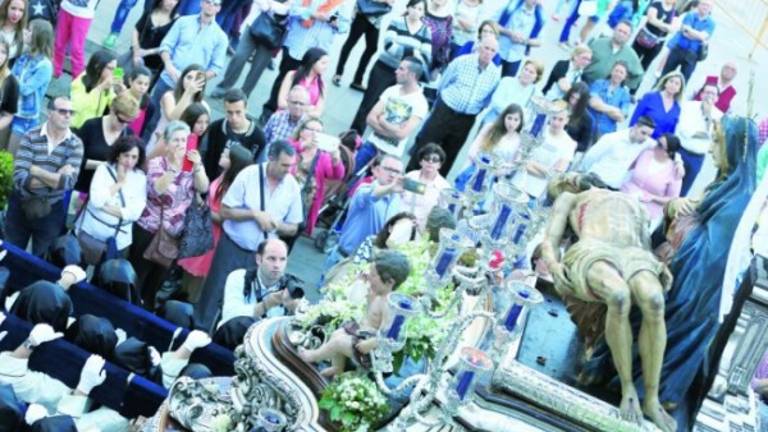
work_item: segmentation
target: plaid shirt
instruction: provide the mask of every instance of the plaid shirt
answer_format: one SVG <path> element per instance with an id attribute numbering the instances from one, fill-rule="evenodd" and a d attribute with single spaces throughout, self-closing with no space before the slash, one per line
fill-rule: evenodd
<path id="1" fill-rule="evenodd" d="M 73 188 L 79 174 L 83 157 L 83 142 L 68 129 L 66 137 L 54 146 L 53 150 L 49 152 L 49 139 L 46 132 L 47 123 L 31 130 L 22 138 L 19 149 L 16 155 L 13 176 L 13 189 L 23 197 L 41 196 L 49 198 L 53 204 L 62 198 L 65 191 Z M 62 175 L 56 189 L 47 186 L 37 187 L 32 187 L 31 182 L 33 178 L 30 174 L 30 168 L 33 165 L 55 174 L 63 165 L 71 165 L 75 171 L 70 175 Z"/>
<path id="2" fill-rule="evenodd" d="M 268 145 L 277 140 L 284 140 L 288 139 L 298 125 L 304 118 L 304 116 L 294 121 L 292 120 L 288 110 L 280 110 L 270 116 L 264 128 L 265 141 Z"/>
<path id="3" fill-rule="evenodd" d="M 459 56 L 451 62 L 446 69 L 439 86 L 439 94 L 444 103 L 454 111 L 463 114 L 477 114 L 489 104 L 491 97 L 501 78 L 501 72 L 500 67 L 492 63 L 488 64 L 484 69 L 480 69 L 478 54 Z"/>

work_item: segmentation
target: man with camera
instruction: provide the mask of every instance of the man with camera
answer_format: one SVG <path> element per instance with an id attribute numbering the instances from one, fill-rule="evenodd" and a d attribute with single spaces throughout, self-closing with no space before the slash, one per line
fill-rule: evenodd
<path id="1" fill-rule="evenodd" d="M 300 280 L 290 275 L 285 274 L 288 252 L 287 246 L 281 239 L 269 239 L 259 243 L 255 257 L 256 266 L 248 269 L 243 268 L 232 271 L 227 278 L 224 290 L 224 296 L 220 326 L 224 325 L 233 318 L 244 317 L 251 317 L 257 320 L 266 317 L 279 316 L 294 312 L 299 300 L 304 297 L 304 291 Z"/>

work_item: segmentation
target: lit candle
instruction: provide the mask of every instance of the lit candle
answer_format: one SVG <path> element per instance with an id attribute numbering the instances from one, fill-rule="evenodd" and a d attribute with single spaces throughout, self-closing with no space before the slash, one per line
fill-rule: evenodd
<path id="1" fill-rule="evenodd" d="M 500 210 L 491 232 L 491 238 L 494 240 L 499 240 L 502 235 L 504 229 L 511 214 L 512 210 L 510 206 L 503 204 Z"/>
<path id="2" fill-rule="evenodd" d="M 515 302 L 511 307 L 507 316 L 504 324 L 507 331 L 513 331 L 516 325 L 520 315 L 523 309 L 523 305 Z M 529 298 L 530 294 L 526 291 L 521 291 L 517 294 L 524 299 Z"/>
<path id="3" fill-rule="evenodd" d="M 456 388 L 456 392 L 460 400 L 464 400 L 472 382 L 474 378 L 475 374 L 473 371 L 467 370 L 460 375 Z"/>

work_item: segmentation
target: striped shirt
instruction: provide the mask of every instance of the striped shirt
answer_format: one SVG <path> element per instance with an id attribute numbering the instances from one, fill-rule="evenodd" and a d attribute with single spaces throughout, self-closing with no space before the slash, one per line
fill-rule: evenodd
<path id="1" fill-rule="evenodd" d="M 406 22 L 406 18 L 394 18 L 389 25 L 383 37 L 383 49 L 380 54 L 379 61 L 396 70 L 404 57 L 413 56 L 420 59 L 425 68 L 425 75 L 432 60 L 432 36 L 429 27 L 423 23 L 421 27 L 413 34 L 409 32 Z"/>
<path id="2" fill-rule="evenodd" d="M 13 177 L 13 186 L 15 191 L 20 194 L 22 198 L 32 196 L 49 198 L 52 204 L 63 198 L 64 192 L 73 188 L 78 177 L 83 156 L 83 145 L 81 140 L 69 130 L 63 140 L 57 143 L 50 143 L 47 134 L 47 122 L 42 125 L 29 131 L 22 139 L 16 155 Z M 74 167 L 74 172 L 70 175 L 62 175 L 56 188 L 45 186 L 31 188 L 31 182 L 33 178 L 30 174 L 30 168 L 33 165 L 50 172 L 55 173 L 66 164 Z"/>

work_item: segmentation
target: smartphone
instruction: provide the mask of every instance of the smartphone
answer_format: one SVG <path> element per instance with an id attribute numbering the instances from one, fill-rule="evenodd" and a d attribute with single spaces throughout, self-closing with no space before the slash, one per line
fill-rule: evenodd
<path id="1" fill-rule="evenodd" d="M 113 75 L 114 79 L 118 80 L 122 80 L 124 76 L 124 70 L 123 68 L 118 66 L 113 70 Z"/>
<path id="2" fill-rule="evenodd" d="M 423 183 L 413 179 L 407 177 L 404 178 L 403 187 L 405 190 L 416 194 L 423 195 L 426 190 L 426 185 Z"/>
<path id="3" fill-rule="evenodd" d="M 198 139 L 196 135 L 190 134 L 187 141 L 187 153 L 192 150 L 197 150 L 198 146 Z M 194 166 L 193 162 L 189 160 L 189 159 L 186 155 L 182 167 L 182 171 L 187 172 L 191 172 Z"/>

